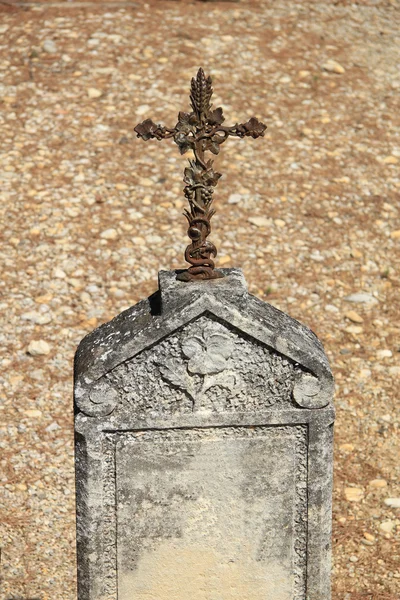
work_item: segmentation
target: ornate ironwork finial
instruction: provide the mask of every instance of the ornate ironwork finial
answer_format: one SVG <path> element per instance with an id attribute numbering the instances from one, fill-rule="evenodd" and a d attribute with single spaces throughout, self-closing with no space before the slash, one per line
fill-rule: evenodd
<path id="1" fill-rule="evenodd" d="M 153 138 L 159 140 L 173 137 L 182 155 L 192 149 L 195 158 L 190 160 L 184 172 L 184 193 L 189 203 L 189 210 L 185 209 L 184 214 L 189 222 L 188 235 L 191 240 L 185 251 L 185 259 L 191 266 L 176 277 L 180 280 L 185 281 L 212 279 L 222 277 L 221 273 L 215 269 L 214 259 L 218 253 L 215 245 L 207 239 L 211 231 L 211 219 L 215 212 L 212 206 L 214 188 L 222 174 L 213 171 L 213 159 L 206 159 L 206 151 L 215 155 L 219 153 L 221 144 L 231 136 L 242 138 L 248 136 L 254 139 L 264 135 L 267 126 L 254 117 L 246 122 L 229 127 L 223 126 L 224 119 L 222 107 L 212 110 L 211 100 L 213 92 L 211 77 L 206 77 L 202 68 L 191 82 L 190 98 L 192 113 L 179 112 L 177 125 L 172 129 L 156 124 L 150 119 L 145 120 L 134 128 L 136 135 L 146 141 Z"/>

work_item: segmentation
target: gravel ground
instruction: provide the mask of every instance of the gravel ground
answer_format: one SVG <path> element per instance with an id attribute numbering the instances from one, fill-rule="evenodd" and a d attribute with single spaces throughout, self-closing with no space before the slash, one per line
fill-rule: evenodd
<path id="1" fill-rule="evenodd" d="M 232 140 L 224 144 L 216 167 L 224 174 L 216 190 L 212 240 L 220 250 L 218 265 L 243 267 L 251 291 L 307 324 L 323 339 L 337 380 L 337 410 L 335 473 L 333 600 L 398 600 L 400 596 L 400 495 L 398 383 L 400 372 L 399 308 L 400 90 L 399 1 L 335 1 L 172 2 L 157 0 L 129 7 L 95 4 L 88 7 L 46 5 L 18 8 L 0 2 L 0 88 L 2 264 L 0 344 L 7 350 L 1 360 L 0 440 L 2 600 L 74 600 L 75 592 L 72 360 L 77 343 L 89 331 L 155 290 L 158 269 L 183 267 L 182 254 L 187 242 L 181 179 L 185 161 L 171 141 L 142 143 L 131 131 L 145 116 L 173 126 L 179 110 L 188 109 L 188 84 L 200 65 L 214 77 L 215 105 L 223 104 L 228 123 L 257 116 L 269 125 L 264 140 Z"/>

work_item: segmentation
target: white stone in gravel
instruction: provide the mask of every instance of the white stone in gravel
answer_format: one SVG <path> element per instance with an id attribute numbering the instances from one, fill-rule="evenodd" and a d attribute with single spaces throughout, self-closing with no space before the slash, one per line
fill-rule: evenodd
<path id="1" fill-rule="evenodd" d="M 230 195 L 228 199 L 228 204 L 237 204 L 241 202 L 243 198 L 242 194 L 234 193 Z"/>
<path id="2" fill-rule="evenodd" d="M 351 310 L 345 313 L 345 317 L 349 319 L 351 321 L 355 323 L 363 323 L 364 319 L 355 311 L 353 310 Z"/>
<path id="3" fill-rule="evenodd" d="M 27 409 L 29 410 L 24 410 L 24 414 L 29 417 L 31 417 L 38 418 L 42 416 L 42 411 L 41 411 L 37 409 Z"/>
<path id="4" fill-rule="evenodd" d="M 135 236 L 131 238 L 132 243 L 139 245 L 143 245 L 147 242 L 146 241 L 143 237 L 139 236 Z"/>
<path id="5" fill-rule="evenodd" d="M 400 376 L 400 366 L 391 366 L 393 367 L 389 367 L 388 371 L 391 376 Z"/>
<path id="6" fill-rule="evenodd" d="M 250 217 L 248 218 L 248 222 L 256 226 L 261 228 L 264 227 L 268 227 L 270 226 L 272 222 L 269 218 L 261 216 L 253 216 L 255 217 Z"/>
<path id="7" fill-rule="evenodd" d="M 50 54 L 54 54 L 57 53 L 57 47 L 54 41 L 50 39 L 48 39 L 43 42 L 42 47 L 45 52 Z"/>
<path id="8" fill-rule="evenodd" d="M 96 88 L 88 88 L 87 92 L 87 96 L 88 94 L 89 98 L 94 99 L 101 97 L 103 93 L 102 91 Z"/>
<path id="9" fill-rule="evenodd" d="M 30 371 L 30 377 L 36 380 L 42 380 L 44 377 L 44 371 L 41 369 L 37 369 Z"/>
<path id="10" fill-rule="evenodd" d="M 327 304 L 325 307 L 325 310 L 328 312 L 336 313 L 339 312 L 339 309 L 335 306 L 331 304 Z"/>
<path id="11" fill-rule="evenodd" d="M 387 521 L 383 521 L 379 526 L 382 531 L 386 533 L 391 533 L 393 530 L 395 525 L 394 521 L 388 520 Z"/>
<path id="12" fill-rule="evenodd" d="M 137 107 L 136 112 L 137 115 L 141 116 L 145 114 L 149 111 L 151 107 L 149 105 L 145 104 Z"/>
<path id="13" fill-rule="evenodd" d="M 353 555 L 349 557 L 349 561 L 354 563 L 357 562 L 358 562 L 359 558 L 357 556 Z"/>
<path id="14" fill-rule="evenodd" d="M 369 486 L 376 488 L 383 488 L 387 486 L 387 481 L 383 479 L 376 479 L 369 481 Z"/>
<path id="15" fill-rule="evenodd" d="M 322 69 L 328 72 L 339 74 L 343 74 L 345 71 L 344 67 L 339 63 L 333 59 L 329 59 L 322 65 Z"/>
<path id="16" fill-rule="evenodd" d="M 376 354 L 377 358 L 380 359 L 389 358 L 393 356 L 393 354 L 391 350 L 387 349 L 381 349 L 383 350 L 378 350 Z"/>
<path id="17" fill-rule="evenodd" d="M 112 228 L 105 230 L 100 234 L 101 239 L 102 238 L 108 240 L 116 240 L 118 237 L 118 233 L 116 229 Z"/>
<path id="18" fill-rule="evenodd" d="M 51 349 L 50 345 L 44 340 L 32 340 L 29 344 L 27 350 L 28 354 L 32 356 L 36 356 L 47 355 L 50 353 Z"/>
<path id="19" fill-rule="evenodd" d="M 285 221 L 281 219 L 275 219 L 275 225 L 279 228 L 284 228 L 286 225 Z"/>
<path id="20" fill-rule="evenodd" d="M 161 243 L 163 242 L 163 238 L 161 236 L 157 235 L 148 235 L 146 238 L 147 242 L 148 242 L 151 244 L 156 244 Z"/>
<path id="21" fill-rule="evenodd" d="M 151 187 L 155 184 L 154 183 L 151 178 L 139 178 L 139 185 L 140 185 L 144 187 Z"/>
<path id="22" fill-rule="evenodd" d="M 355 335 L 361 334 L 363 331 L 363 327 L 356 325 L 351 325 L 347 327 L 346 326 L 345 331 L 348 333 Z"/>
<path id="23" fill-rule="evenodd" d="M 37 317 L 38 319 L 39 313 L 32 311 L 30 312 L 29 312 L 21 314 L 21 319 L 24 320 L 36 322 Z"/>
<path id="24" fill-rule="evenodd" d="M 88 304 L 92 304 L 92 299 L 89 293 L 85 292 L 83 292 L 80 294 L 80 298 L 83 303 Z"/>
<path id="25" fill-rule="evenodd" d="M 60 268 L 56 268 L 53 273 L 54 277 L 60 279 L 65 279 L 66 277 L 66 273 Z"/>
<path id="26" fill-rule="evenodd" d="M 362 489 L 354 487 L 344 488 L 345 499 L 351 502 L 359 502 L 363 499 L 364 493 Z"/>
<path id="27" fill-rule="evenodd" d="M 388 498 L 384 500 L 384 503 L 388 506 L 394 508 L 400 508 L 400 497 L 396 498 Z"/>
<path id="28" fill-rule="evenodd" d="M 370 294 L 366 292 L 357 292 L 359 293 L 354 293 L 349 295 L 344 298 L 345 301 L 355 303 L 375 304 L 379 302 L 378 301 L 375 297 Z"/>
<path id="29" fill-rule="evenodd" d="M 399 161 L 400 160 L 396 157 L 391 155 L 386 157 L 385 157 L 382 162 L 386 164 L 397 164 Z"/>
<path id="30" fill-rule="evenodd" d="M 60 429 L 60 427 L 57 422 L 53 422 L 45 428 L 45 431 L 50 432 Z"/>
<path id="31" fill-rule="evenodd" d="M 359 371 L 359 377 L 362 379 L 366 379 L 370 377 L 371 377 L 372 373 L 370 369 L 368 369 L 364 368 Z"/>
<path id="32" fill-rule="evenodd" d="M 35 318 L 35 323 L 39 325 L 44 325 L 50 323 L 52 320 L 52 315 L 49 313 L 44 313 L 46 314 L 42 314 L 38 315 L 36 319 Z"/>
<path id="33" fill-rule="evenodd" d="M 322 255 L 321 254 L 319 250 L 315 250 L 310 254 L 310 258 L 315 261 L 317 262 L 321 262 L 324 261 L 324 256 Z"/>

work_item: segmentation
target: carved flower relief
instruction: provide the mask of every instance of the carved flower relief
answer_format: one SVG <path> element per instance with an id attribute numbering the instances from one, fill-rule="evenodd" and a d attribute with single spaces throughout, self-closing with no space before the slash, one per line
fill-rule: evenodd
<path id="1" fill-rule="evenodd" d="M 184 339 L 181 346 L 183 360 L 169 359 L 158 365 L 162 378 L 175 387 L 185 392 L 192 400 L 194 409 L 197 401 L 202 401 L 206 392 L 213 387 L 221 387 L 229 390 L 232 397 L 240 392 L 242 384 L 239 375 L 230 369 L 229 360 L 234 348 L 234 343 L 230 336 L 221 331 L 216 330 L 215 324 L 205 324 L 193 334 Z"/>
<path id="2" fill-rule="evenodd" d="M 226 369 L 228 365 L 226 360 L 231 356 L 233 349 L 233 342 L 228 336 L 218 332 L 211 326 L 206 326 L 200 335 L 187 338 L 182 345 L 182 350 L 185 357 L 189 359 L 187 367 L 189 373 L 202 375 L 204 376 L 219 373 Z"/>

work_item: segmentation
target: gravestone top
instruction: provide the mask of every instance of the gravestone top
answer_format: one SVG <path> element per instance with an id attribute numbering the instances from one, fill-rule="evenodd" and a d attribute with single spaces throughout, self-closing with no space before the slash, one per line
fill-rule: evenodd
<path id="1" fill-rule="evenodd" d="M 75 361 L 75 397 L 77 407 L 88 415 L 107 414 L 117 399 L 117 392 L 108 391 L 106 402 L 102 389 L 103 379 L 111 370 L 157 343 L 170 334 L 190 321 L 205 315 L 235 327 L 249 337 L 283 355 L 300 368 L 293 390 L 293 399 L 304 408 L 320 408 L 327 405 L 333 398 L 333 380 L 329 365 L 321 343 L 311 330 L 271 305 L 262 301 L 247 292 L 247 287 L 241 269 L 223 269 L 224 278 L 206 282 L 198 281 L 188 285 L 176 279 L 176 271 L 161 271 L 159 275 L 159 290 L 149 298 L 126 310 L 110 322 L 98 328 L 83 339 L 78 348 Z M 101 402 L 95 399 L 99 395 L 103 398 Z"/>
<path id="2" fill-rule="evenodd" d="M 240 269 L 223 269 L 223 278 L 187 283 L 177 280 L 175 271 L 160 271 L 158 291 L 82 339 L 75 358 L 75 405 L 78 566 L 79 600 L 226 600 L 329 600 L 330 571 L 330 523 L 332 470 L 333 379 L 322 345 L 311 330 L 272 306 L 249 294 Z"/>

